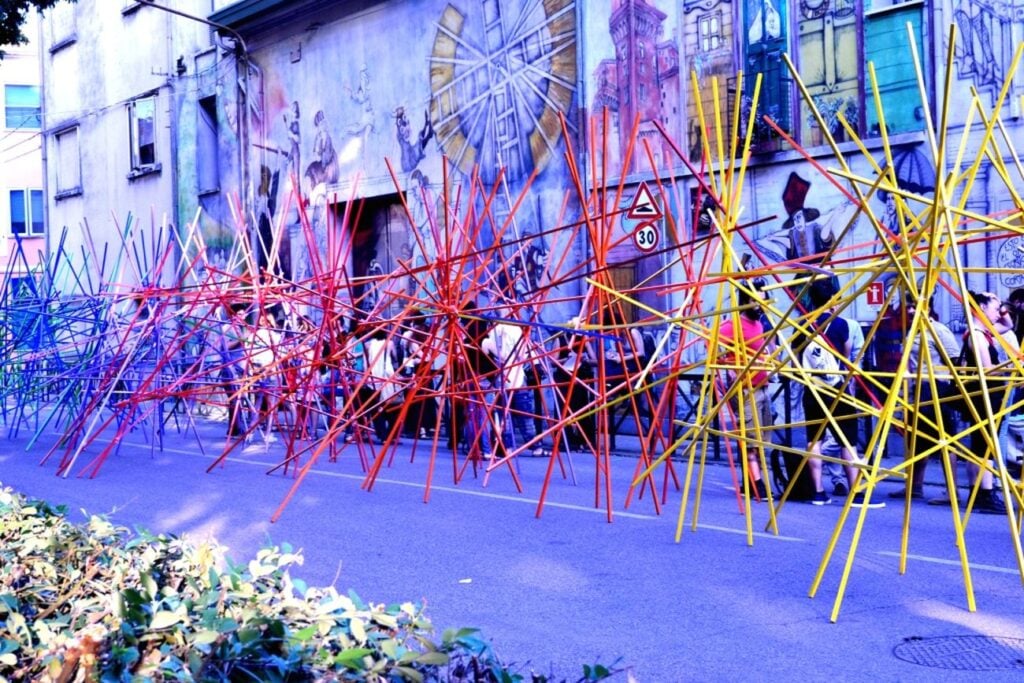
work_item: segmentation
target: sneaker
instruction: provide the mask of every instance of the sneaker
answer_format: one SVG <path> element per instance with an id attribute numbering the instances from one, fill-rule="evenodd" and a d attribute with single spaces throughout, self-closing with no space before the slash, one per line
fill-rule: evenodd
<path id="1" fill-rule="evenodd" d="M 768 495 L 764 480 L 760 479 L 754 482 L 753 491 L 756 495 L 759 500 L 764 501 L 768 500 Z"/>
<path id="2" fill-rule="evenodd" d="M 1006 514 L 1006 507 L 999 495 L 995 490 L 983 490 L 979 490 L 975 503 L 974 509 L 978 512 L 984 514 Z"/>
<path id="3" fill-rule="evenodd" d="M 851 504 L 854 507 L 881 508 L 886 506 L 885 502 L 877 499 L 873 499 L 867 503 L 864 493 L 859 493 L 854 495 Z"/>
<path id="4" fill-rule="evenodd" d="M 906 488 L 902 488 L 898 490 L 888 493 L 888 497 L 892 499 L 905 499 L 906 495 Z M 917 487 L 911 487 L 911 499 L 924 499 L 923 488 Z"/>
<path id="5" fill-rule="evenodd" d="M 833 494 L 837 497 L 844 497 L 848 495 L 848 489 L 845 483 L 840 481 L 834 483 Z"/>
<path id="6" fill-rule="evenodd" d="M 814 505 L 821 506 L 829 504 L 831 500 L 827 493 L 823 490 L 815 493 L 810 502 Z"/>

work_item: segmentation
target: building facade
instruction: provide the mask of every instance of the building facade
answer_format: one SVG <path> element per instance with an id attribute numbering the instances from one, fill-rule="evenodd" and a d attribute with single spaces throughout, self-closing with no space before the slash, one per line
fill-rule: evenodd
<path id="1" fill-rule="evenodd" d="M 43 189 L 40 76 L 38 56 L 38 17 L 31 13 L 23 30 L 28 42 L 22 45 L 3 47 L 4 57 L 0 65 L 0 84 L 4 97 L 4 130 L 0 146 L 0 256 L 0 292 L 5 283 L 16 282 L 36 269 L 46 248 L 45 239 L 47 222 Z"/>
<path id="2" fill-rule="evenodd" d="M 194 155 L 195 124 L 183 120 L 184 102 L 195 103 L 200 70 L 217 70 L 221 48 L 212 28 L 201 21 L 191 21 L 132 0 L 81 0 L 75 3 L 58 3 L 42 17 L 43 126 L 46 136 L 46 178 L 50 223 L 50 258 L 60 262 L 76 262 L 108 281 L 116 280 L 126 288 L 158 284 L 153 274 L 161 263 L 176 264 L 171 255 L 193 217 L 182 218 L 176 211 L 175 198 L 180 190 L 195 194 L 191 186 L 183 190 L 180 169 L 188 166 L 182 159 Z M 184 0 L 173 5 L 202 19 L 214 8 L 208 1 Z"/>
<path id="3" fill-rule="evenodd" d="M 82 0 L 73 6 L 73 42 L 51 13 L 47 34 L 45 127 L 48 147 L 51 225 L 70 227 L 79 223 L 164 210 L 180 235 L 197 225 L 206 246 L 229 266 L 236 235 L 247 234 L 259 263 L 297 280 L 309 276 L 329 254 L 340 254 L 355 277 L 431 261 L 453 236 L 436 232 L 439 196 L 461 194 L 463 208 L 488 196 L 487 216 L 457 239 L 518 245 L 540 242 L 539 250 L 577 263 L 594 257 L 595 244 L 546 231 L 576 221 L 598 186 L 612 211 L 624 212 L 641 182 L 668 185 L 657 236 L 665 246 L 688 243 L 710 229 L 698 212 L 703 194 L 696 177 L 716 160 L 715 117 L 729 125 L 738 106 L 744 131 L 752 115 L 753 146 L 740 211 L 752 228 L 741 250 L 754 266 L 813 252 L 815 235 L 825 230 L 855 245 L 876 238 L 873 227 L 856 218 L 847 183 L 820 170 L 833 165 L 832 137 L 856 174 L 870 178 L 883 155 L 884 132 L 900 186 L 926 194 L 935 183 L 935 163 L 924 131 L 927 119 L 947 121 L 947 165 L 962 149 L 980 155 L 981 135 L 968 93 L 978 91 L 980 107 L 991 109 L 1007 83 L 1002 119 L 1008 140 L 1023 140 L 1024 71 L 1012 59 L 1024 36 L 1024 0 L 615 0 L 598 4 L 568 0 L 393 0 L 341 3 L 318 0 L 252 0 L 174 3 L 224 28 L 214 37 L 208 27 L 135 2 L 114 11 L 105 3 Z M 647 256 L 630 238 L 637 222 L 617 217 L 606 249 L 617 283 L 684 281 L 693 274 L 664 264 L 668 253 Z M 972 276 L 976 288 L 1020 287 L 1018 237 L 965 246 L 966 264 L 1006 269 Z M 996 165 L 985 160 L 967 209 L 1019 220 L 1019 209 Z M 945 69 L 951 25 L 957 30 L 950 72 Z M 864 320 L 876 314 L 866 299 L 853 309 Z M 879 216 L 892 209 L 878 196 L 871 201 Z M 99 48 L 131 43 L 128 65 L 122 51 Z"/>

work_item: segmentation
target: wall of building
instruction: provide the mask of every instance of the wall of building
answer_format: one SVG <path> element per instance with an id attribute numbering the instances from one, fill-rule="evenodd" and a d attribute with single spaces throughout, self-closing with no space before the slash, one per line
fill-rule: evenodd
<path id="1" fill-rule="evenodd" d="M 210 45 L 210 28 L 138 3 L 125 1 L 81 0 L 75 4 L 59 3 L 46 13 L 43 23 L 44 123 L 47 134 L 47 177 L 52 247 L 61 241 L 68 254 L 86 254 L 93 272 L 115 277 L 127 287 L 135 286 L 159 262 L 179 227 L 172 200 L 177 186 L 177 137 L 180 99 L 190 95 L 189 59 L 201 45 Z M 179 9 L 203 14 L 210 10 L 210 2 L 191 0 L 174 4 Z M 143 238 L 149 247 L 137 251 L 125 246 Z"/>
<path id="2" fill-rule="evenodd" d="M 885 162 L 868 64 L 874 65 L 900 185 L 926 194 L 936 166 L 923 129 L 927 112 L 936 120 L 948 101 L 949 138 L 958 140 L 970 113 L 970 87 L 977 88 L 982 106 L 992 108 L 1024 30 L 1020 4 L 970 0 L 911 1 L 855 0 L 827 3 L 786 0 L 615 0 L 605 3 L 512 0 L 331 3 L 180 2 L 187 11 L 240 18 L 231 26 L 244 34 L 252 67 L 239 70 L 227 42 L 214 49 L 203 26 L 142 8 L 124 14 L 119 6 L 81 0 L 75 41 L 63 46 L 51 29 L 48 58 L 47 130 L 52 134 L 79 125 L 82 188 L 51 202 L 54 226 L 76 226 L 84 217 L 107 228 L 130 211 L 149 222 L 149 207 L 172 212 L 182 233 L 195 216 L 212 257 L 226 260 L 245 225 L 283 226 L 287 238 L 273 258 L 296 279 L 311 274 L 310 249 L 344 251 L 355 274 L 433 259 L 445 237 L 435 232 L 447 168 L 447 189 L 468 204 L 496 189 L 491 220 L 481 220 L 476 241 L 489 245 L 523 190 L 514 225 L 500 236 L 511 241 L 579 219 L 567 150 L 572 152 L 586 182 L 606 187 L 613 225 L 606 257 L 633 268 L 621 281 L 641 282 L 673 257 L 671 253 L 645 256 L 630 238 L 640 221 L 623 219 L 642 181 L 660 189 L 658 235 L 662 248 L 690 242 L 708 229 L 696 220 L 701 191 L 694 175 L 713 165 L 738 137 L 724 131 L 719 148 L 714 121 L 729 127 L 738 106 L 742 133 L 753 116 L 753 153 L 740 203 L 747 240 L 738 251 L 753 265 L 784 260 L 813 246 L 814 226 L 844 226 L 851 221 L 850 181 L 828 176 L 823 168 L 836 166 L 825 133 L 837 140 L 854 173 L 870 179 Z M 157 92 L 158 155 L 175 162 L 158 172 L 128 181 L 125 103 L 145 92 Z M 999 171 L 982 169 L 967 208 L 982 213 L 1012 209 L 1013 200 Z M 970 265 L 1020 265 L 1017 238 L 972 244 L 963 251 Z M 1018 66 L 1003 116 L 1007 139 L 1020 140 L 1023 77 Z M 545 234 L 540 247 L 573 263 L 593 257 L 595 246 Z M 940 92 L 950 22 L 960 31 L 948 98 Z M 824 119 L 814 118 L 781 55 L 788 54 Z M 875 237 L 869 222 L 852 221 L 843 250 Z M 923 102 L 919 93 L 905 26 L 909 20 L 926 84 Z M 982 134 L 975 115 L 964 146 L 967 159 L 978 156 Z M 1020 286 L 1009 269 L 975 286 Z M 862 153 L 840 123 L 840 113 L 865 142 Z M 358 203 L 366 208 L 358 224 L 342 225 Z M 892 210 L 880 195 L 870 205 L 879 217 Z M 271 7 L 270 14 L 242 16 L 238 8 Z M 765 114 L 801 148 L 799 152 L 763 119 Z M 696 276 L 676 265 L 666 281 Z M 871 318 L 874 309 L 859 301 L 857 317 Z M 949 145 L 945 161 L 952 164 L 961 146 Z M 341 225 L 347 237 L 327 235 L 328 227 Z M 764 76 L 754 108 L 755 75 Z"/>
<path id="3" fill-rule="evenodd" d="M 2 47 L 5 55 L 0 65 L 0 92 L 5 104 L 3 132 L 0 138 L 0 289 L 7 277 L 20 277 L 33 270 L 40 260 L 40 254 L 45 251 L 45 237 L 32 229 L 31 224 L 41 222 L 45 231 L 45 216 L 41 206 L 33 212 L 33 192 L 41 193 L 43 188 L 41 134 L 38 120 L 34 117 L 27 118 L 20 116 L 19 97 L 27 95 L 31 102 L 32 94 L 27 88 L 39 89 L 40 79 L 38 56 L 38 21 L 35 13 L 30 13 L 23 30 L 29 40 L 28 44 Z M 12 218 L 26 220 L 25 231 L 15 237 Z M 16 193 L 23 203 L 19 205 L 11 193 Z M 8 92 L 7 86 L 14 86 L 18 92 Z"/>
<path id="4" fill-rule="evenodd" d="M 250 160 L 254 181 L 256 214 L 268 213 L 268 223 L 287 228 L 288 243 L 274 256 L 294 278 L 307 278 L 317 267 L 308 254 L 310 244 L 325 254 L 328 243 L 345 253 L 355 275 L 365 275 L 372 267 L 390 271 L 404 258 L 416 263 L 435 259 L 447 240 L 508 241 L 508 254 L 537 239 L 545 251 L 578 249 L 574 263 L 583 258 L 582 245 L 557 244 L 557 236 L 538 237 L 539 232 L 566 220 L 563 207 L 571 181 L 563 155 L 562 115 L 572 131 L 578 129 L 576 5 L 572 0 L 456 2 L 422 0 L 415 2 L 378 2 L 357 13 L 338 4 L 303 13 L 302 2 L 256 28 L 244 21 L 234 27 L 245 36 L 252 62 L 258 66 L 261 98 L 250 121 L 253 138 Z M 452 206 L 459 204 L 463 217 L 478 208 L 473 225 L 446 225 L 438 204 L 447 186 Z M 360 224 L 344 225 L 347 214 L 360 214 Z M 220 155 L 224 165 L 238 166 L 229 153 Z M 328 229 L 339 226 L 342 236 L 327 236 Z M 479 211 L 490 194 L 489 214 Z M 505 220 L 517 204 L 513 225 Z M 365 210 L 350 211 L 356 199 Z M 296 207 L 304 204 L 306 223 Z"/>
<path id="5" fill-rule="evenodd" d="M 877 238 L 869 220 L 853 212 L 854 184 L 825 171 L 838 166 L 824 129 L 836 140 L 853 173 L 871 181 L 886 163 L 872 81 L 877 82 L 899 187 L 929 197 L 934 186 L 936 161 L 924 133 L 926 112 L 937 125 L 948 101 L 945 168 L 953 167 L 963 134 L 967 160 L 979 156 L 983 130 L 976 115 L 965 133 L 973 86 L 983 107 L 991 110 L 1008 73 L 1024 22 L 1020 8 L 992 2 L 891 2 L 887 0 L 848 0 L 830 3 L 795 2 L 788 0 L 619 0 L 606 7 L 587 7 L 583 18 L 582 61 L 586 80 L 582 97 L 596 134 L 592 152 L 609 186 L 626 181 L 617 209 L 627 207 L 641 180 L 657 177 L 667 187 L 674 221 L 658 221 L 662 236 L 686 244 L 709 226 L 696 226 L 694 204 L 701 191 L 693 175 L 714 166 L 737 140 L 739 151 L 752 110 L 756 76 L 762 76 L 753 125 L 753 145 L 741 205 L 744 234 L 736 243 L 738 257 L 751 267 L 782 261 L 812 250 L 815 236 L 848 226 L 838 252 L 856 255 L 864 241 Z M 679 84 L 684 115 L 670 118 L 675 124 L 663 126 L 674 153 L 623 161 L 630 144 L 643 138 L 674 101 L 663 99 L 659 113 L 635 104 L 642 72 L 649 87 L 663 76 L 658 71 L 644 70 L 635 46 L 651 40 L 680 44 L 680 70 L 688 76 Z M 966 205 L 976 213 L 1011 212 L 1015 205 L 1006 184 L 1023 180 L 1005 177 L 984 163 Z M 1000 237 L 963 247 L 964 264 L 977 268 L 1018 264 L 1021 239 Z M 1024 71 L 1018 66 L 1003 113 L 1007 141 L 1024 136 L 1020 113 Z M 969 274 L 969 286 L 1006 289 L 1024 283 L 1010 270 L 993 275 Z M 942 91 L 950 22 L 959 30 L 948 97 Z M 885 225 L 897 227 L 892 205 L 881 192 L 869 204 Z M 788 56 L 823 120 L 814 117 L 782 55 Z M 863 292 L 853 308 L 857 317 L 868 321 L 878 313 Z M 922 101 L 906 26 L 909 22 L 926 88 Z M 623 220 L 621 259 L 631 258 L 626 237 L 636 223 Z M 861 151 L 839 119 L 845 117 L 866 147 Z M 739 132 L 732 132 L 732 115 L 738 105 L 741 111 Z M 677 267 L 671 279 L 692 277 L 692 271 Z M 954 317 L 962 313 L 947 300 L 943 312 Z M 801 151 L 762 118 L 767 115 Z M 1003 163 L 1010 162 L 1006 143 L 1002 143 Z"/>

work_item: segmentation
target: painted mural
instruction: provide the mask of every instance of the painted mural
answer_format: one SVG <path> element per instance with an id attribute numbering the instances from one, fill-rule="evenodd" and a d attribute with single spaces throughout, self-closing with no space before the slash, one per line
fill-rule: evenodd
<path id="1" fill-rule="evenodd" d="M 1013 54 L 1024 30 L 1024 4 L 1018 1 L 990 0 L 953 0 L 949 5 L 949 12 L 955 22 L 958 32 L 955 56 L 957 71 L 956 76 L 973 84 L 980 92 L 988 93 L 993 100 L 1005 81 Z"/>
<path id="2" fill-rule="evenodd" d="M 701 110 L 707 116 L 713 115 L 715 108 L 713 81 L 717 80 L 719 87 L 718 107 L 724 111 L 731 111 L 732 101 L 728 94 L 735 85 L 737 69 L 735 64 L 733 43 L 735 8 L 732 0 L 684 0 L 681 6 L 683 25 L 682 35 L 685 72 L 682 76 L 687 120 L 685 140 L 689 158 L 692 162 L 699 162 L 703 152 L 703 135 L 699 123 Z M 691 80 L 696 80 L 699 88 L 699 98 L 692 93 Z M 749 98 L 745 98 L 744 104 L 749 105 Z"/>
<path id="3" fill-rule="evenodd" d="M 357 277 L 433 261 L 446 238 L 438 233 L 447 158 L 449 193 L 466 205 L 471 178 L 489 191 L 496 187 L 491 233 L 473 236 L 485 243 L 511 212 L 511 204 L 528 182 L 538 199 L 516 209 L 518 224 L 501 234 L 512 252 L 547 253 L 549 241 L 528 238 L 553 219 L 568 184 L 562 156 L 564 145 L 562 116 L 575 138 L 577 67 L 575 0 L 485 0 L 481 3 L 423 1 L 379 3 L 366 11 L 334 20 L 324 11 L 302 32 L 284 28 L 251 56 L 261 69 L 262 99 L 248 108 L 253 133 L 251 166 L 253 219 L 259 227 L 261 266 L 273 261 L 285 276 L 305 279 L 329 258 L 345 258 Z M 220 206 L 207 232 L 214 245 L 233 219 L 228 206 Z M 237 131 L 236 101 L 227 93 L 221 115 L 225 139 Z M 223 139 L 221 163 L 226 170 L 239 166 L 230 151 L 235 145 Z M 354 210 L 348 235 L 336 230 L 357 202 L 366 202 L 357 219 Z M 287 225 L 287 239 L 274 240 L 275 226 Z M 413 220 L 408 220 L 397 193 L 401 191 Z M 309 231 L 302 229 L 301 213 L 308 217 Z M 224 181 L 225 188 L 237 185 L 237 178 Z"/>
<path id="4" fill-rule="evenodd" d="M 680 52 L 678 3 L 665 0 L 614 0 L 609 3 L 594 3 L 588 6 L 583 18 L 586 41 L 584 69 L 587 75 L 588 118 L 595 134 L 594 154 L 608 171 L 610 180 L 619 175 L 652 170 L 643 147 L 634 149 L 628 168 L 622 167 L 633 136 L 634 121 L 638 124 L 638 137 L 649 141 L 659 170 L 664 171 L 681 165 L 675 153 L 655 126 L 655 122 L 661 123 L 671 140 L 683 149 L 683 73 L 680 68 Z"/>
<path id="5" fill-rule="evenodd" d="M 530 181 L 529 200 L 514 212 L 520 222 L 501 236 L 510 242 L 505 260 L 522 257 L 516 272 L 527 272 L 526 251 L 545 254 L 559 249 L 548 236 L 527 248 L 528 237 L 568 217 L 558 211 L 571 185 L 563 159 L 562 115 L 572 144 L 582 144 L 606 173 L 605 182 L 651 171 L 651 163 L 639 144 L 627 168 L 622 165 L 637 121 L 637 141 L 650 142 L 659 174 L 684 172 L 680 153 L 699 163 L 705 134 L 697 123 L 698 106 L 710 117 L 717 106 L 726 118 L 739 101 L 744 124 L 753 115 L 755 152 L 785 151 L 789 146 L 763 116 L 817 154 L 827 132 L 842 141 L 841 115 L 864 137 L 879 132 L 864 75 L 867 61 L 875 62 L 890 134 L 921 130 L 923 108 L 906 68 L 906 23 L 911 23 L 921 54 L 930 53 L 924 37 L 925 11 L 920 4 L 853 0 L 613 0 L 582 5 L 574 0 L 486 0 L 482 2 L 420 0 L 376 3 L 370 9 L 340 18 L 325 10 L 304 29 L 281 29 L 280 35 L 266 35 L 254 57 L 263 72 L 261 104 L 248 113 L 260 138 L 252 141 L 259 157 L 251 165 L 252 201 L 265 248 L 291 277 L 308 277 L 315 260 L 342 253 L 356 277 L 434 261 L 446 237 L 438 232 L 439 217 L 444 213 L 445 159 L 449 162 L 448 191 L 468 202 L 471 177 L 497 191 L 490 231 L 471 238 L 489 244 L 522 188 Z M 760 222 L 755 237 L 763 258 L 780 261 L 822 251 L 849 221 L 848 201 L 807 163 L 795 161 L 757 169 L 758 196 L 751 200 L 749 219 Z M 962 38 L 956 52 L 957 76 L 991 93 L 1006 73 L 1012 42 L 1024 20 L 1006 3 L 946 0 Z M 793 57 L 824 121 L 824 131 L 801 100 L 783 64 L 782 54 Z M 229 97 L 219 96 L 224 140 L 237 136 L 239 114 Z M 364 212 L 348 235 L 336 234 L 351 198 L 368 198 Z M 290 228 L 287 240 L 272 244 L 272 226 L 282 222 Z M 753 82 L 757 73 L 763 77 L 757 111 L 752 110 Z M 582 117 L 577 109 L 577 64 L 583 70 Z M 878 196 L 877 212 L 893 214 L 892 202 Z M 919 155 L 899 153 L 909 167 L 920 167 Z M 220 205 L 220 226 L 230 221 L 229 206 Z M 301 230 L 300 211 L 309 217 L 310 233 Z M 693 203 L 695 184 L 688 182 L 683 194 Z M 680 223 L 701 222 L 692 210 Z M 396 192 L 400 192 L 412 218 L 407 219 Z M 228 169 L 234 161 L 227 152 L 221 163 Z M 577 46 L 577 20 L 583 37 Z"/>
<path id="6" fill-rule="evenodd" d="M 846 140 L 846 133 L 838 118 L 840 113 L 856 126 L 859 122 L 859 107 L 863 66 L 858 48 L 863 34 L 863 12 L 858 11 L 858 3 L 854 0 L 800 0 L 797 4 L 799 28 L 797 47 L 797 62 L 801 78 L 823 119 L 825 128 L 839 141 Z M 821 126 L 805 102 L 801 101 L 800 108 L 801 137 L 812 144 L 821 144 L 822 136 Z"/>

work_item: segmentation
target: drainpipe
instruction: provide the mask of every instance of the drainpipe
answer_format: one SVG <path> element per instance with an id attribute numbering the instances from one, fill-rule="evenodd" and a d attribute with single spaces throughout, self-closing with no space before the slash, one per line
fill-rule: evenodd
<path id="1" fill-rule="evenodd" d="M 171 228 L 181 236 L 182 217 L 179 213 L 179 196 L 180 182 L 178 150 L 178 120 L 180 113 L 173 72 L 175 62 L 174 55 L 174 37 L 172 31 L 172 16 L 166 15 L 166 55 L 167 75 L 165 84 L 169 91 L 170 133 L 170 141 L 172 165 L 171 172 L 172 199 L 173 203 L 171 214 L 174 218 L 175 225 Z M 178 275 L 178 266 L 181 262 L 182 257 L 180 240 L 176 240 L 174 251 L 176 257 L 174 272 L 176 279 Z M 159 282 L 151 283 L 156 286 L 162 285 L 164 281 L 163 272 L 153 274 L 159 278 Z M 176 281 L 175 285 L 181 284 Z"/>
<path id="2" fill-rule="evenodd" d="M 44 197 L 44 225 L 45 231 L 44 240 L 44 270 L 49 267 L 51 250 L 50 246 L 51 236 L 50 209 L 50 185 L 47 149 L 50 137 L 48 132 L 46 98 L 46 65 L 48 61 L 41 53 L 43 46 L 43 26 L 44 22 L 40 16 L 37 27 L 35 42 L 38 52 L 40 103 L 42 186 Z"/>
<path id="3" fill-rule="evenodd" d="M 228 36 L 234 41 L 233 51 L 236 59 L 236 66 L 241 84 L 238 91 L 237 103 L 237 114 L 239 138 L 239 164 L 241 179 L 244 219 L 247 223 L 254 213 L 249 154 L 251 133 L 249 129 L 249 112 L 251 90 L 250 71 L 255 72 L 258 79 L 262 81 L 262 72 L 256 64 L 251 61 L 244 38 L 235 30 L 225 25 L 163 5 L 158 5 L 152 0 L 138 0 L 141 4 L 207 25 Z M 256 234 L 257 227 L 254 223 L 249 230 L 250 243 L 254 248 L 258 238 Z"/>

